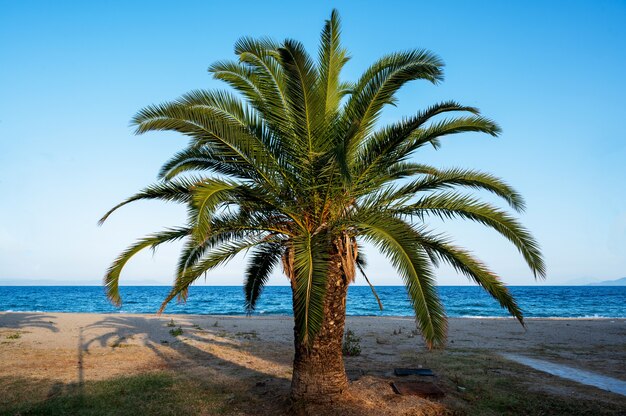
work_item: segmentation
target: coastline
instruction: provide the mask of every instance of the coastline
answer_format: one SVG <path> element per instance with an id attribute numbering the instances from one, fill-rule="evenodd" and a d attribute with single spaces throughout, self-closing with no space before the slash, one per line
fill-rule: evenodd
<path id="1" fill-rule="evenodd" d="M 218 318 L 292 318 L 292 314 L 269 313 L 239 314 L 218 314 L 212 313 L 206 314 L 178 312 L 164 313 L 160 315 L 158 313 L 132 312 L 123 311 L 115 312 L 78 312 L 56 311 L 32 310 L 0 310 L 0 314 L 21 313 L 54 314 L 107 315 L 116 316 L 123 315 L 152 317 L 167 316 L 177 316 L 193 318 L 213 317 Z M 528 317 L 524 317 L 524 321 L 557 320 L 619 320 L 626 321 L 626 317 L 620 316 L 604 316 L 596 315 L 594 316 L 550 316 L 540 317 L 534 316 Z M 515 318 L 508 316 L 491 316 L 469 315 L 464 315 L 460 316 L 449 316 L 448 319 L 504 320 L 511 320 L 515 321 Z M 347 314 L 346 317 L 363 318 L 401 318 L 412 319 L 414 315 L 401 315 Z"/>

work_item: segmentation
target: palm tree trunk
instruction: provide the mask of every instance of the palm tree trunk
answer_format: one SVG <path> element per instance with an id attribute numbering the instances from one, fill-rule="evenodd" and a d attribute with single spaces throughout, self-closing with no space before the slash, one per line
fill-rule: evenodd
<path id="1" fill-rule="evenodd" d="M 346 308 L 346 299 L 348 283 L 342 270 L 340 257 L 336 254 L 331 262 L 324 305 L 324 317 L 321 329 L 310 347 L 298 342 L 298 329 L 294 327 L 295 339 L 295 354 L 291 387 L 292 399 L 297 401 L 314 402 L 327 402 L 336 399 L 347 391 L 348 384 L 343 361 L 342 348 Z"/>

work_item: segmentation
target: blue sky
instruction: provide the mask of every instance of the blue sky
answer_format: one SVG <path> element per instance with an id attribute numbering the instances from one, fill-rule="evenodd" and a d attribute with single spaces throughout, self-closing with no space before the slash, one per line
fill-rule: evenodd
<path id="1" fill-rule="evenodd" d="M 446 61 L 446 81 L 437 87 L 424 83 L 411 83 L 400 95 L 399 107 L 386 111 L 382 121 L 391 121 L 441 100 L 452 99 L 478 107 L 502 126 L 504 134 L 498 139 L 472 134 L 447 139 L 439 151 L 426 150 L 415 157 L 440 167 L 461 166 L 489 171 L 505 178 L 525 195 L 529 209 L 520 218 L 539 240 L 547 260 L 549 285 L 587 278 L 610 279 L 626 276 L 626 142 L 623 124 L 626 120 L 626 2 L 390 2 L 383 8 L 380 2 L 305 2 L 288 6 L 281 2 L 67 2 L 0 2 L 0 282 L 98 284 L 111 260 L 134 239 L 155 230 L 183 222 L 185 208 L 153 202 L 140 202 L 118 212 L 101 228 L 95 222 L 110 207 L 154 180 L 160 164 L 187 143 L 185 139 L 169 133 L 133 136 L 128 120 L 143 106 L 171 99 L 191 89 L 223 87 L 207 75 L 206 68 L 214 61 L 233 57 L 233 43 L 242 35 L 298 38 L 315 54 L 321 25 L 335 6 L 343 18 L 343 40 L 352 57 L 344 73 L 344 79 L 355 79 L 374 59 L 389 52 L 411 48 L 429 48 Z M 490 264 L 508 284 L 534 284 L 531 275 L 512 246 L 492 232 L 467 223 L 433 224 L 439 230 L 447 232 Z M 166 284 L 172 281 L 177 245 L 138 255 L 123 275 L 122 283 L 152 282 Z M 370 276 L 376 285 L 401 283 L 383 257 L 370 253 Z M 208 276 L 208 284 L 241 284 L 242 259 Z M 466 284 L 466 279 L 443 267 L 438 273 L 441 284 Z M 269 283 L 285 284 L 279 272 Z"/>

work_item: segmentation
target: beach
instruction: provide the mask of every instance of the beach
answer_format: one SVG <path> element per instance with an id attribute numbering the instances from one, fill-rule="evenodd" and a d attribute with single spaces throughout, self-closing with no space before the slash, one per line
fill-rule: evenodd
<path id="1" fill-rule="evenodd" d="M 293 319 L 287 316 L 234 316 L 44 313 L 7 313 L 0 313 L 0 412 L 17 412 L 26 400 L 35 409 L 55 397 L 82 394 L 102 382 L 142 376 L 166 377 L 173 387 L 202 380 L 198 387 L 215 395 L 215 410 L 201 403 L 195 414 L 286 414 L 289 410 L 288 396 L 292 359 Z M 351 317 L 346 325 L 360 339 L 361 355 L 345 358 L 346 370 L 356 396 L 365 408 L 349 407 L 353 413 L 401 414 L 415 408 L 425 409 L 423 414 L 472 413 L 477 400 L 531 394 L 553 403 L 574 403 L 579 410 L 588 408 L 598 414 L 620 414 L 626 407 L 626 396 L 542 372 L 504 358 L 512 354 L 575 368 L 626 382 L 626 319 L 528 319 L 525 328 L 511 318 L 494 319 L 450 318 L 449 337 L 445 351 L 427 351 L 410 317 Z M 395 395 L 388 383 L 394 380 L 394 367 L 418 367 L 431 368 L 437 374 L 436 381 L 447 393 L 445 399 L 433 400 Z"/>

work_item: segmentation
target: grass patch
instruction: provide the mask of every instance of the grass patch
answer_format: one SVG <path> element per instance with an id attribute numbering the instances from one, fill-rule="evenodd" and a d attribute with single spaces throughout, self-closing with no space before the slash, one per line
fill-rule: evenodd
<path id="1" fill-rule="evenodd" d="M 5 338 L 8 339 L 12 340 L 21 338 L 21 334 L 18 332 L 15 333 L 10 335 L 5 336 L 7 337 Z"/>
<path id="2" fill-rule="evenodd" d="M 446 350 L 415 354 L 413 359 L 426 367 L 431 368 L 440 375 L 440 383 L 448 393 L 445 404 L 460 414 L 473 416 L 518 415 L 569 415 L 573 416 L 592 415 L 617 415 L 626 401 L 618 397 L 593 388 L 549 376 L 483 351 L 470 351 Z"/>
<path id="3" fill-rule="evenodd" d="M 172 329 L 168 332 L 174 337 L 177 337 L 183 334 L 184 332 L 180 326 L 178 328 Z"/>
<path id="4" fill-rule="evenodd" d="M 76 384 L 66 385 L 59 383 L 48 386 L 47 396 L 36 398 L 30 395 L 7 405 L 0 400 L 0 415 L 117 415 L 124 414 L 147 415 L 214 414 L 224 413 L 224 394 L 216 392 L 208 392 L 198 383 L 180 379 L 168 373 L 149 373 L 127 377 L 121 377 L 103 381 L 89 382 L 82 386 Z"/>
<path id="5" fill-rule="evenodd" d="M 344 356 L 359 356 L 361 353 L 361 348 L 360 344 L 361 338 L 356 336 L 352 330 L 348 329 L 347 330 L 344 336 L 344 340 L 342 346 L 342 352 Z"/>

